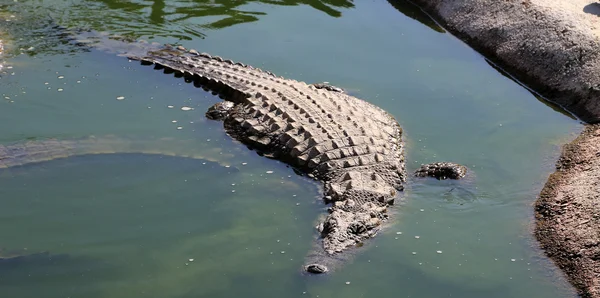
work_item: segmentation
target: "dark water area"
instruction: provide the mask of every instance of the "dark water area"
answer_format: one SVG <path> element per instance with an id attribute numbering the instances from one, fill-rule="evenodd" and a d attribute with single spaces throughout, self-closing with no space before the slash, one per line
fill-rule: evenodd
<path id="1" fill-rule="evenodd" d="M 0 170 L 0 248 L 23 253 L 24 258 L 0 265 L 0 291 L 3 297 L 277 297 L 576 297 L 570 287 L 532 239 L 533 203 L 558 155 L 560 146 L 575 137 L 582 125 L 487 63 L 486 59 L 449 34 L 411 4 L 403 1 L 164 1 L 0 0 L 0 37 L 5 45 L 5 66 L 0 75 L 0 145 L 52 139 L 65 140 L 85 153 Z M 221 123 L 205 119 L 204 111 L 221 99 L 159 71 L 77 42 L 72 33 L 86 28 L 153 42 L 178 44 L 256 66 L 290 78 L 312 83 L 327 81 L 392 113 L 404 128 L 409 172 L 432 161 L 454 161 L 468 166 L 471 174 L 464 182 L 410 179 L 394 206 L 388 228 L 361 248 L 344 267 L 327 276 L 305 276 L 299 272 L 317 234 L 314 225 L 327 209 L 320 199 L 320 185 L 276 161 L 264 158 L 227 136 Z M 91 148 L 86 141 L 91 136 L 103 141 Z"/>

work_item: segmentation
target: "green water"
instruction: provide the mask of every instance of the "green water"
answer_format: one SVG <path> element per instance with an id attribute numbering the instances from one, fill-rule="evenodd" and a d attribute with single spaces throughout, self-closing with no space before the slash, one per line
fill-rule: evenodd
<path id="1" fill-rule="evenodd" d="M 1 0 L 2 28 L 13 36 L 9 42 L 8 72 L 0 78 L 0 144 L 47 138 L 71 139 L 110 135 L 132 144 L 146 139 L 162 153 L 205 156 L 206 160 L 139 154 L 116 154 L 81 156 L 0 170 L 0 247 L 32 253 L 50 252 L 0 265 L 0 291 L 3 297 L 522 297 L 573 297 L 574 292 L 532 239 L 532 205 L 555 161 L 560 145 L 573 138 L 582 125 L 537 99 L 534 95 L 493 68 L 481 56 L 403 2 L 369 1 L 121 1 Z M 73 48 L 55 26 L 103 30 L 159 42 L 172 42 L 264 68 L 281 75 L 310 82 L 328 81 L 391 112 L 404 127 L 409 172 L 426 162 L 446 160 L 467 164 L 473 175 L 465 181 L 410 180 L 387 228 L 357 253 L 348 264 L 327 276 L 304 276 L 298 272 L 313 242 L 315 221 L 325 210 L 317 183 L 297 175 L 283 164 L 260 156 L 224 135 L 221 123 L 204 119 L 204 111 L 219 99 L 184 82 L 112 54 Z"/>

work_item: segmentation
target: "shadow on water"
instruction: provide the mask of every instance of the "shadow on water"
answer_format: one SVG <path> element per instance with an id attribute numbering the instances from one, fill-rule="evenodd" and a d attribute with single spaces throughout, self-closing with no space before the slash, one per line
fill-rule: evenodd
<path id="1" fill-rule="evenodd" d="M 425 25 L 435 31 L 441 33 L 446 33 L 446 31 L 440 26 L 427 14 L 419 7 L 413 3 L 409 1 L 405 0 L 387 0 L 391 5 L 403 14 L 410 18 L 415 20 Z"/>
<path id="2" fill-rule="evenodd" d="M 537 93 L 529 87 L 516 79 L 511 75 L 491 61 L 485 57 L 485 61 L 493 68 L 501 74 L 507 78 L 513 81 L 527 90 L 539 101 L 553 110 L 566 116 L 574 120 L 578 120 L 575 116 L 559 105 L 548 100 Z"/>
<path id="3" fill-rule="evenodd" d="M 598 16 L 600 16 L 600 3 L 592 3 L 587 5 L 583 8 L 583 10 L 584 12 Z"/>

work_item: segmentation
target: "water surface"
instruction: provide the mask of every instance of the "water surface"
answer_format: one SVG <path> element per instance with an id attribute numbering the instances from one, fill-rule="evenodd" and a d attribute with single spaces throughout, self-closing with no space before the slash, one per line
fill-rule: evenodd
<path id="1" fill-rule="evenodd" d="M 87 155 L 0 170 L 0 246 L 9 249 L 50 253 L 0 267 L 0 290 L 8 297 L 325 297 L 521 297 L 573 297 L 571 288 L 538 249 L 531 235 L 533 221 L 531 205 L 553 167 L 560 145 L 574 137 L 582 125 L 535 98 L 529 91 L 494 69 L 485 59 L 404 2 L 390 0 L 362 2 L 336 1 L 77 1 L 45 0 L 0 3 L 0 10 L 16 17 L 0 24 L 11 35 L 8 62 L 12 67 L 0 79 L 0 144 L 52 138 L 72 140 L 108 136 L 130 146 L 146 146 L 141 150 L 203 159 L 131 153 Z M 468 165 L 472 174 L 466 181 L 411 180 L 395 208 L 390 226 L 334 274 L 315 277 L 298 274 L 315 235 L 314 224 L 326 208 L 319 200 L 319 185 L 278 162 L 259 156 L 224 134 L 221 123 L 204 119 L 204 111 L 219 99 L 182 81 L 111 54 L 72 46 L 62 28 L 89 28 L 161 42 L 176 43 L 267 69 L 280 75 L 310 82 L 328 81 L 391 112 L 404 128 L 409 172 L 426 162 L 448 160 Z"/>

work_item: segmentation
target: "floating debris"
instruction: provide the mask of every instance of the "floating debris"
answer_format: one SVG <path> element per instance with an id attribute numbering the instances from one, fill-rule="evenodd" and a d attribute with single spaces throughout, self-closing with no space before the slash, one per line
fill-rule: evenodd
<path id="1" fill-rule="evenodd" d="M 174 106 L 170 105 L 166 106 L 171 109 L 172 108 L 174 108 Z"/>
<path id="2" fill-rule="evenodd" d="M 440 250 L 436 251 L 438 254 L 442 254 L 442 252 L 443 251 Z"/>
<path id="3" fill-rule="evenodd" d="M 193 108 L 185 106 L 181 108 L 181 110 L 186 111 L 193 110 Z"/>
<path id="4" fill-rule="evenodd" d="M 348 281 L 344 283 L 347 285 L 350 285 L 350 281 Z"/>
<path id="5" fill-rule="evenodd" d="M 274 172 L 272 171 L 266 171 L 267 174 L 271 174 Z"/>
<path id="6" fill-rule="evenodd" d="M 59 92 L 61 92 L 65 89 L 60 88 L 56 90 Z"/>
<path id="7" fill-rule="evenodd" d="M 401 235 L 403 233 L 401 232 L 396 232 L 397 235 Z"/>
<path id="8" fill-rule="evenodd" d="M 126 98 L 123 96 L 119 96 L 115 98 L 118 100 L 123 100 Z"/>
<path id="9" fill-rule="evenodd" d="M 413 238 L 418 239 L 420 238 L 420 236 L 416 236 Z"/>
<path id="10" fill-rule="evenodd" d="M 61 75 L 62 76 L 58 76 L 58 79 L 63 79 L 65 77 Z"/>
<path id="11" fill-rule="evenodd" d="M 191 258 L 190 257 L 189 262 L 193 262 L 194 260 L 195 259 Z"/>

